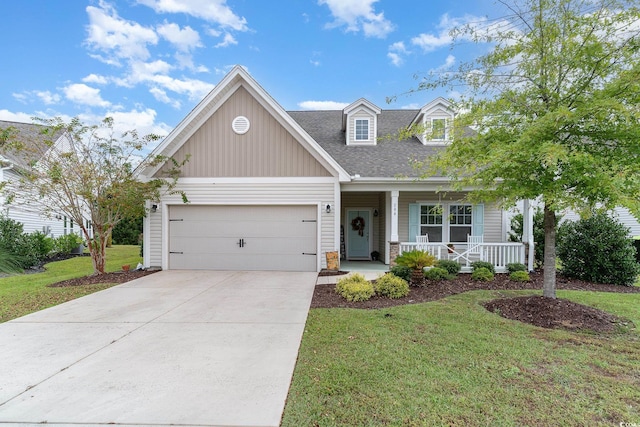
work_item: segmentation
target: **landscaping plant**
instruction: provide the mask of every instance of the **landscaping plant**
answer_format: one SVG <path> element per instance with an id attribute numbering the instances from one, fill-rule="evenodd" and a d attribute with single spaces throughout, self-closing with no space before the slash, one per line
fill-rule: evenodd
<path id="1" fill-rule="evenodd" d="M 412 271 L 411 284 L 415 286 L 420 285 L 424 276 L 423 277 L 424 267 L 433 266 L 436 261 L 436 257 L 426 251 L 418 250 L 411 250 L 403 253 L 396 258 L 395 262 L 399 265 L 405 266 L 411 268 Z"/>
<path id="2" fill-rule="evenodd" d="M 406 297 L 409 293 L 409 286 L 407 281 L 391 273 L 387 273 L 376 280 L 374 286 L 375 293 L 380 296 L 387 297 L 392 299 Z"/>
<path id="3" fill-rule="evenodd" d="M 408 282 L 410 282 L 411 278 L 411 268 L 401 265 L 396 265 L 396 266 L 391 267 L 390 272 L 396 276 L 403 279 Z"/>
<path id="4" fill-rule="evenodd" d="M 492 281 L 494 278 L 494 273 L 490 270 L 484 267 L 479 267 L 474 269 L 471 276 L 473 280 L 484 281 Z"/>
<path id="5" fill-rule="evenodd" d="M 484 268 L 488 270 L 493 274 L 495 274 L 495 267 L 492 263 L 484 261 L 476 261 L 471 263 L 472 270 L 474 271 L 480 268 Z"/>
<path id="6" fill-rule="evenodd" d="M 461 270 L 462 265 L 458 262 L 453 260 L 441 259 L 436 262 L 434 266 L 437 267 L 447 270 L 449 274 L 454 276 L 458 274 Z"/>
<path id="7" fill-rule="evenodd" d="M 424 278 L 431 281 L 446 280 L 450 278 L 450 273 L 446 269 L 438 267 L 434 267 L 429 269 L 424 272 Z"/>
<path id="8" fill-rule="evenodd" d="M 366 279 L 363 275 L 357 273 L 347 276 L 349 277 L 342 278 L 337 281 L 335 289 L 337 293 L 346 299 L 351 302 L 365 301 L 371 298 L 375 293 L 372 283 Z"/>
<path id="9" fill-rule="evenodd" d="M 590 217 L 581 219 L 575 222 L 566 222 L 560 228 L 558 242 L 558 255 L 562 263 L 562 271 L 565 276 L 598 283 L 614 284 L 629 286 L 633 285 L 640 271 L 640 266 L 636 261 L 636 250 L 631 243 L 628 237 L 628 229 L 605 212 L 594 212 Z"/>
<path id="10" fill-rule="evenodd" d="M 520 263 L 510 263 L 506 265 L 506 267 L 508 272 L 511 273 L 519 271 L 523 271 L 526 272 L 527 268 L 524 264 Z"/>
<path id="11" fill-rule="evenodd" d="M 516 271 L 514 271 L 510 273 L 510 279 L 514 281 L 522 282 L 526 282 L 530 281 L 530 277 L 528 273 L 528 272 L 520 270 Z"/>

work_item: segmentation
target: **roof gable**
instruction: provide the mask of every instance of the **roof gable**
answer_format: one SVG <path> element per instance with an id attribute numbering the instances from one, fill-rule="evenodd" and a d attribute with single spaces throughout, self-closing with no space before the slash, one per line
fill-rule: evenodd
<path id="1" fill-rule="evenodd" d="M 349 177 L 342 167 L 329 155 L 322 148 L 302 127 L 289 116 L 286 112 L 241 66 L 235 66 L 221 81 L 152 152 L 150 156 L 161 155 L 169 157 L 174 156 L 183 145 L 188 142 L 241 87 L 287 132 L 306 150 L 311 157 L 325 168 L 331 175 L 336 176 L 342 181 L 348 181 Z M 153 177 L 164 165 L 156 166 L 148 166 L 137 172 L 144 177 Z"/>

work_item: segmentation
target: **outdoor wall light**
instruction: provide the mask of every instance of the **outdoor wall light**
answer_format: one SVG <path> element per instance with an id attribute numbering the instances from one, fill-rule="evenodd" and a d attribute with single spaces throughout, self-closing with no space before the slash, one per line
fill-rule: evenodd
<path id="1" fill-rule="evenodd" d="M 156 204 L 152 204 L 151 207 L 151 212 L 155 212 L 153 213 L 157 212 L 158 205 Z"/>
<path id="2" fill-rule="evenodd" d="M 328 204 L 326 206 L 326 213 L 331 213 L 331 206 L 332 205 Z"/>
<path id="3" fill-rule="evenodd" d="M 374 217 L 378 217 L 379 216 L 379 212 L 378 209 L 374 209 L 373 214 Z"/>

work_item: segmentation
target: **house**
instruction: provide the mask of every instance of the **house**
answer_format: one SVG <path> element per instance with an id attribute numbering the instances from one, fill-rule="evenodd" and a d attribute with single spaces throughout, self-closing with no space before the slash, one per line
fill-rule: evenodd
<path id="1" fill-rule="evenodd" d="M 159 200 L 148 202 L 149 214 L 144 221 L 144 266 L 168 269 L 217 269 L 318 271 L 325 267 L 327 252 L 338 252 L 346 260 L 369 260 L 375 250 L 385 264 L 390 264 L 400 252 L 416 247 L 427 249 L 440 258 L 455 259 L 466 265 L 474 259 L 485 259 L 503 269 L 507 262 L 525 262 L 525 244 L 506 242 L 507 222 L 504 211 L 493 204 L 471 204 L 464 201 L 465 192 L 452 192 L 449 179 L 443 176 L 421 177 L 411 164 L 412 159 L 423 159 L 446 146 L 449 140 L 448 128 L 455 116 L 447 99 L 439 98 L 416 110 L 385 110 L 365 99 L 359 99 L 340 111 L 286 111 L 242 67 L 236 66 L 187 116 L 151 154 L 173 157 L 179 162 L 190 156 L 175 189 L 186 193 L 190 203 L 184 204 L 179 195 L 167 194 Z M 399 141 L 392 136 L 400 129 L 413 123 L 424 123 L 431 132 Z M 141 179 L 161 178 L 168 165 L 145 166 L 140 172 Z M 471 245 L 469 236 L 477 236 Z M 454 246 L 450 254 L 447 243 Z"/>
<path id="2" fill-rule="evenodd" d="M 55 149 L 68 146 L 67 137 L 62 131 L 52 136 L 42 133 L 43 125 L 4 121 L 0 121 L 0 131 L 7 132 L 7 137 L 25 144 L 29 144 L 29 149 L 21 150 L 13 150 L 0 145 L 0 182 L 7 186 L 19 181 L 24 171 L 37 164 L 38 159 L 36 153 L 43 153 L 50 149 L 48 140 L 53 139 Z M 46 202 L 44 198 L 41 203 L 34 203 L 35 197 L 23 197 L 8 203 L 4 194 L 0 191 L 0 214 L 23 224 L 23 230 L 27 233 L 38 231 L 52 237 L 73 233 L 80 234 L 80 228 L 69 218 L 62 214 L 46 214 L 44 206 Z"/>

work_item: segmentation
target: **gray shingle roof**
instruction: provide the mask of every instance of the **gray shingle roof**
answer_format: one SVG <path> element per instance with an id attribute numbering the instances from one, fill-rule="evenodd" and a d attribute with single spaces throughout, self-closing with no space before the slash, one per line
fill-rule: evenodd
<path id="1" fill-rule="evenodd" d="M 340 109 L 333 111 L 289 111 L 288 114 L 332 157 L 351 175 L 358 174 L 362 177 L 379 178 L 412 177 L 418 177 L 419 173 L 410 164 L 411 158 L 424 159 L 438 150 L 442 147 L 424 146 L 416 137 L 400 141 L 393 137 L 387 137 L 397 134 L 398 130 L 409 125 L 416 116 L 420 110 L 383 110 L 378 117 L 378 143 L 374 146 L 346 146 L 345 134 L 342 130 L 342 121 L 343 113 Z"/>
<path id="2" fill-rule="evenodd" d="M 13 132 L 11 138 L 24 144 L 26 148 L 18 151 L 10 149 L 6 147 L 0 147 L 0 154 L 10 162 L 19 167 L 24 168 L 28 167 L 33 162 L 39 159 L 41 154 L 44 154 L 49 146 L 48 141 L 57 141 L 63 133 L 60 131 L 52 136 L 43 134 L 44 125 L 5 121 L 0 121 L 0 130 L 11 128 Z"/>

